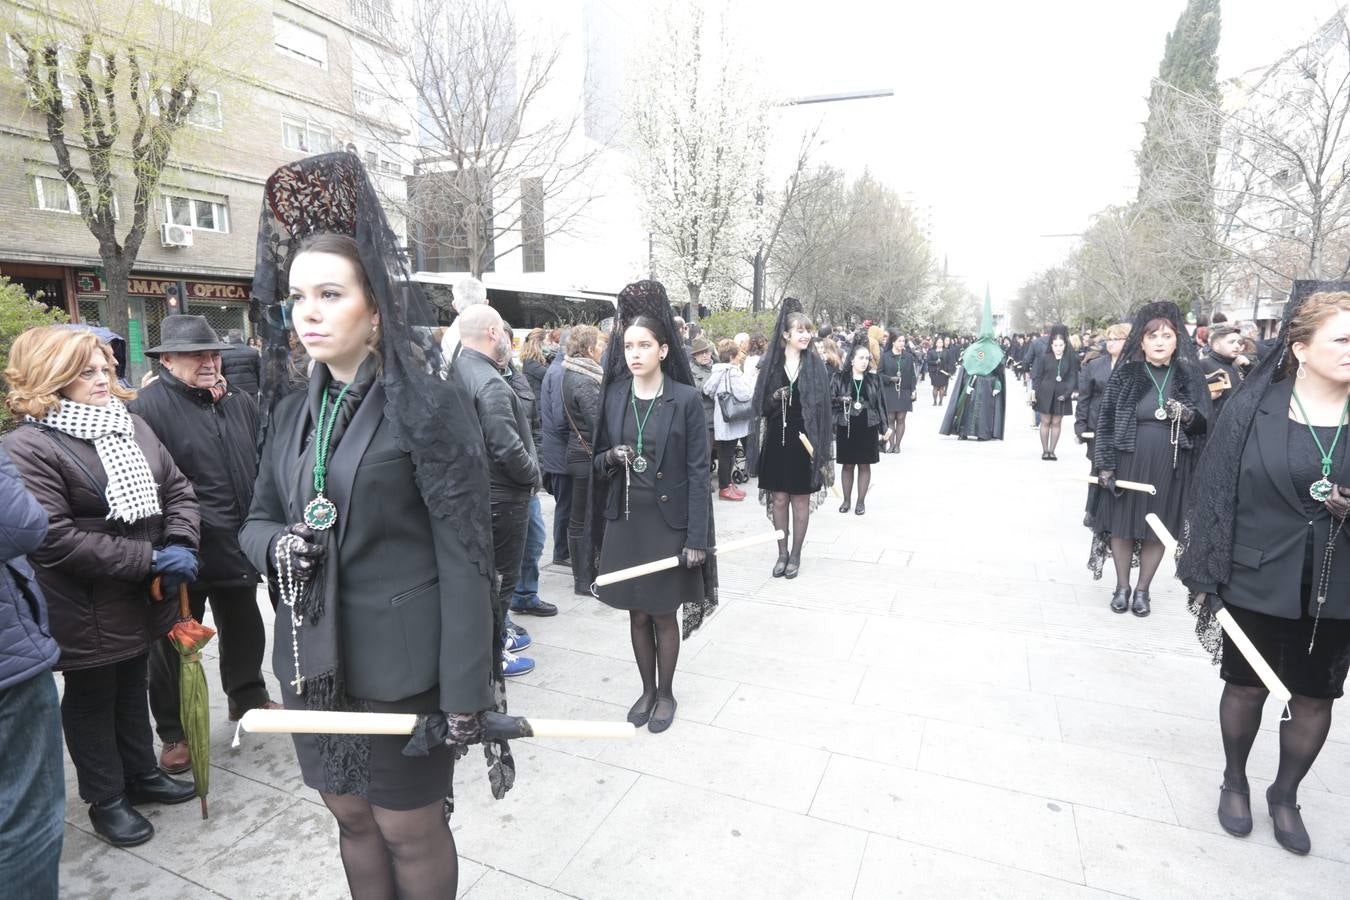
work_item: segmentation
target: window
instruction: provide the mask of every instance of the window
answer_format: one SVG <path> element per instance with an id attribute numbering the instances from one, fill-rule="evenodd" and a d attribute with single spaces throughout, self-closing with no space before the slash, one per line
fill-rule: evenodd
<path id="1" fill-rule="evenodd" d="M 34 176 L 37 208 L 52 211 L 71 213 L 78 212 L 78 203 L 72 189 L 62 178 L 42 176 Z"/>
<path id="2" fill-rule="evenodd" d="M 288 117 L 283 117 L 283 146 L 289 149 L 309 153 L 329 153 L 334 147 L 331 130 L 313 123 Z"/>
<path id="3" fill-rule="evenodd" d="M 522 210 L 521 214 L 522 268 L 523 273 L 535 273 L 545 271 L 544 233 L 545 229 L 544 208 L 544 191 L 542 178 L 524 178 L 521 183 L 521 194 Z"/>
<path id="4" fill-rule="evenodd" d="M 156 5 L 197 21 L 203 24 L 210 25 L 212 21 L 209 0 L 154 0 Z"/>
<path id="5" fill-rule="evenodd" d="M 199 93 L 187 120 L 191 124 L 200 127 L 219 131 L 223 126 L 223 122 L 220 93 L 214 91 L 204 91 Z"/>
<path id="6" fill-rule="evenodd" d="M 377 170 L 379 165 L 378 156 L 374 151 L 367 151 L 363 153 L 364 163 L 368 171 L 373 172 Z"/>
<path id="7" fill-rule="evenodd" d="M 274 16 L 274 46 L 278 51 L 322 68 L 327 68 L 327 41 L 324 35 L 279 16 Z"/>
<path id="8" fill-rule="evenodd" d="M 225 233 L 229 231 L 228 212 L 226 203 L 181 196 L 164 194 L 164 223 L 191 227 L 198 230 L 213 231 Z"/>
<path id="9" fill-rule="evenodd" d="M 385 158 L 379 160 L 379 171 L 385 175 L 400 176 L 402 172 L 401 166 L 398 162 Z"/>
<path id="10" fill-rule="evenodd" d="M 422 222 L 411 239 L 421 258 L 420 267 L 428 271 L 459 272 L 470 271 L 470 260 L 474 251 L 470 246 L 469 221 L 477 221 L 477 244 L 483 271 L 495 271 L 494 236 L 491 227 L 493 213 L 490 186 L 477 183 L 480 176 L 472 172 L 415 175 L 409 186 L 409 196 L 416 218 Z M 470 200 L 478 199 L 475 210 L 470 208 Z"/>
<path id="11" fill-rule="evenodd" d="M 388 34 L 392 26 L 392 17 L 390 5 L 390 0 L 348 0 L 348 8 L 353 19 L 358 23 L 378 33 Z"/>

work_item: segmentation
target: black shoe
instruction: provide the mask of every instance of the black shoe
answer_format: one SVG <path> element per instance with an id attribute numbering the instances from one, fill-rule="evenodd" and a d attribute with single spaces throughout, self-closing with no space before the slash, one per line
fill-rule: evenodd
<path id="1" fill-rule="evenodd" d="M 865 503 L 861 500 L 859 500 L 856 505 L 854 511 L 856 515 L 861 516 L 865 514 Z"/>
<path id="2" fill-rule="evenodd" d="M 1134 593 L 1134 600 L 1131 609 L 1133 614 L 1138 617 L 1147 617 L 1151 611 L 1149 590 L 1136 589 Z"/>
<path id="3" fill-rule="evenodd" d="M 134 808 L 125 796 L 119 796 L 113 799 L 89 805 L 90 820 L 97 835 L 113 846 L 128 847 L 140 845 L 150 840 L 154 834 L 154 826 Z"/>
<path id="4" fill-rule="evenodd" d="M 567 557 L 554 557 L 551 561 L 553 565 L 567 568 L 571 568 L 571 560 Z"/>
<path id="5" fill-rule="evenodd" d="M 510 606 L 510 612 L 521 615 L 527 615 L 541 617 L 549 617 L 558 615 L 558 607 L 554 604 L 544 601 L 536 595 L 527 600 L 513 601 Z"/>
<path id="6" fill-rule="evenodd" d="M 776 578 L 779 577 L 784 577 L 788 559 L 787 553 L 781 553 L 772 571 L 772 576 Z"/>
<path id="7" fill-rule="evenodd" d="M 653 713 L 648 724 L 648 730 L 653 733 L 661 733 L 668 729 L 673 722 L 678 704 L 674 698 L 659 698 L 653 706 Z M 665 716 L 658 716 L 654 714 L 655 706 L 669 704 L 669 714 Z"/>
<path id="8" fill-rule="evenodd" d="M 1041 457 L 1041 461 L 1046 461 L 1050 459 L 1050 455 L 1048 451 L 1043 451 Z"/>
<path id="9" fill-rule="evenodd" d="M 1221 786 L 1220 802 L 1217 811 L 1218 820 L 1225 831 L 1232 835 L 1240 837 L 1248 836 L 1254 827 L 1250 809 L 1249 791 L 1245 789 L 1237 789 Z M 1236 814 L 1225 812 L 1225 795 L 1232 799 L 1230 802 L 1236 805 L 1240 811 Z"/>
<path id="10" fill-rule="evenodd" d="M 1274 832 L 1277 842 L 1287 850 L 1298 855 L 1307 855 L 1311 848 L 1310 837 L 1303 823 L 1299 805 L 1292 803 L 1277 802 L 1272 799 L 1273 784 L 1266 792 L 1269 813 L 1274 823 Z M 1288 830 L 1283 830 L 1275 816 L 1276 809 L 1288 811 L 1287 823 L 1292 827 Z"/>
<path id="11" fill-rule="evenodd" d="M 790 556 L 785 567 L 783 577 L 786 579 L 794 579 L 799 575 L 800 562 L 799 558 L 794 558 Z"/>
<path id="12" fill-rule="evenodd" d="M 132 779 L 126 785 L 126 799 L 133 805 L 156 803 L 172 805 L 185 802 L 192 799 L 196 796 L 194 784 L 172 778 L 157 768 L 151 774 Z"/>
<path id="13" fill-rule="evenodd" d="M 845 500 L 839 508 L 839 512 L 845 514 L 849 512 L 851 508 L 851 501 Z"/>
<path id="14" fill-rule="evenodd" d="M 571 558 L 581 558 L 583 551 L 581 537 L 569 537 L 567 541 L 569 549 L 569 557 L 567 561 L 567 567 L 572 568 L 574 585 L 574 594 L 584 596 L 590 596 L 590 584 L 585 571 L 588 566 L 571 567 Z"/>
<path id="15" fill-rule="evenodd" d="M 1122 614 L 1128 611 L 1131 593 L 1131 589 L 1128 585 L 1123 587 L 1117 587 L 1113 593 L 1110 605 L 1111 610 L 1116 613 Z"/>
<path id="16" fill-rule="evenodd" d="M 1047 456 L 1048 460 L 1053 461 L 1057 461 L 1057 455 L 1052 451 L 1050 451 Z"/>
<path id="17" fill-rule="evenodd" d="M 644 701 L 644 698 L 640 698 L 631 708 L 627 716 L 627 721 L 636 727 L 640 728 L 647 724 L 650 718 L 656 703 L 656 698 L 652 697 L 650 701 Z"/>

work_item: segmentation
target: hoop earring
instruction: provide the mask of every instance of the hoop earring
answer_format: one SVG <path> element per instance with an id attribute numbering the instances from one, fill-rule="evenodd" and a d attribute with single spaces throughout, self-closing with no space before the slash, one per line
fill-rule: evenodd
<path id="1" fill-rule="evenodd" d="M 1299 379 L 1305 379 L 1307 375 L 1303 361 L 1299 361 L 1296 377 Z"/>

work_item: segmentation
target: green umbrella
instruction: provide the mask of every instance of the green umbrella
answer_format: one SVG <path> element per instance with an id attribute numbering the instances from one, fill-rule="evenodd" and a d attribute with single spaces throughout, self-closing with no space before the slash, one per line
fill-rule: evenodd
<path id="1" fill-rule="evenodd" d="M 210 741 L 209 700 L 204 672 L 201 662 L 201 651 L 216 633 L 193 618 L 190 611 L 188 588 L 183 584 L 178 587 L 179 618 L 168 634 L 181 656 L 180 683 L 180 719 L 191 754 L 191 766 L 197 795 L 201 802 L 202 819 L 207 819 L 207 795 L 209 787 Z M 152 587 L 152 594 L 157 599 L 163 598 L 158 577 Z"/>

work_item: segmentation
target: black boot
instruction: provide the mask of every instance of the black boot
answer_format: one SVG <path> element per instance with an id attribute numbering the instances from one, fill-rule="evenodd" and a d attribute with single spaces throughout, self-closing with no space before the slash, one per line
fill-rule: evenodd
<path id="1" fill-rule="evenodd" d="M 574 595 L 591 596 L 588 567 L 580 563 L 583 557 L 582 544 L 582 538 L 569 536 L 567 540 L 574 582 Z"/>
<path id="2" fill-rule="evenodd" d="M 154 836 L 154 826 L 133 807 L 125 796 L 118 797 L 90 805 L 89 810 L 90 820 L 97 835 L 113 846 L 128 847 L 145 843 Z"/>
<path id="3" fill-rule="evenodd" d="M 186 802 L 196 796 L 194 783 L 173 779 L 157 767 L 152 773 L 131 779 L 127 783 L 125 796 L 130 803 L 135 805 L 158 803 L 171 805 Z"/>
<path id="4" fill-rule="evenodd" d="M 1123 614 L 1129 609 L 1129 605 L 1131 594 L 1131 589 L 1128 585 L 1121 587 L 1117 587 L 1113 593 L 1110 605 L 1111 610 L 1116 613 Z"/>
<path id="5" fill-rule="evenodd" d="M 1131 610 L 1136 617 L 1145 617 L 1149 615 L 1151 610 L 1149 590 L 1136 589 L 1134 593 L 1134 601 Z"/>

